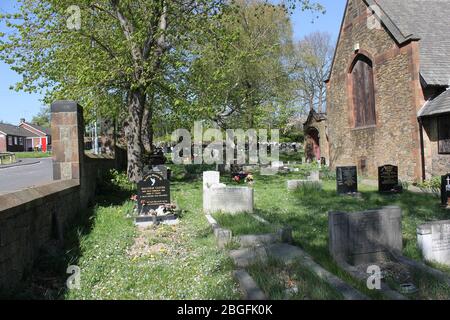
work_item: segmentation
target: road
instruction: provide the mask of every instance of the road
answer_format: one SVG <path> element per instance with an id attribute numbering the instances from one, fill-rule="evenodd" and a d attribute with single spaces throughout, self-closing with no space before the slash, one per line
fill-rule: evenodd
<path id="1" fill-rule="evenodd" d="M 17 191 L 30 187 L 41 185 L 52 181 L 52 158 L 43 158 L 41 159 L 34 159 L 40 163 L 0 169 L 0 195 Z"/>

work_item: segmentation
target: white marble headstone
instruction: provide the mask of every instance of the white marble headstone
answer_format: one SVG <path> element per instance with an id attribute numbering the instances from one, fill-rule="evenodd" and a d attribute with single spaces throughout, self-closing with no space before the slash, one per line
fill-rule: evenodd
<path id="1" fill-rule="evenodd" d="M 203 188 L 204 190 L 211 187 L 212 185 L 217 184 L 220 182 L 220 173 L 217 171 L 207 171 L 203 172 Z"/>
<path id="2" fill-rule="evenodd" d="M 428 261 L 432 261 L 436 262 L 450 266 L 450 220 L 446 220 L 444 221 L 436 221 L 421 225 L 417 229 L 417 235 L 418 245 L 422 252 L 424 259 Z"/>

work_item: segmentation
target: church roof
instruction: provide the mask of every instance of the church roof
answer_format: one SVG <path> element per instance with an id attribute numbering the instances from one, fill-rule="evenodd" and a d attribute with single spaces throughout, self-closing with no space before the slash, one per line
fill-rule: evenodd
<path id="1" fill-rule="evenodd" d="M 320 113 L 315 111 L 316 110 L 311 110 L 308 115 L 308 117 L 306 121 L 305 121 L 303 125 L 304 127 L 308 126 L 311 122 L 313 120 L 317 122 L 324 121 L 322 120 L 327 120 L 327 114 L 323 112 Z"/>
<path id="2" fill-rule="evenodd" d="M 401 43 L 406 40 L 415 38 L 420 40 L 420 72 L 423 79 L 427 85 L 449 86 L 450 80 L 450 0 L 375 0 L 387 16 L 388 19 L 381 19 L 388 29 L 394 35 L 398 30 L 402 36 L 397 34 L 396 40 Z M 396 28 L 389 28 L 389 22 L 384 22 L 389 20 L 393 23 Z M 374 0 L 365 0 L 369 5 L 374 4 Z"/>
<path id="3" fill-rule="evenodd" d="M 374 10 L 375 14 L 398 44 L 403 44 L 412 40 L 419 40 L 420 54 L 420 74 L 425 85 L 438 86 L 450 86 L 450 0 L 362 0 L 371 8 L 377 7 L 382 10 Z"/>
<path id="4" fill-rule="evenodd" d="M 450 89 L 444 92 L 437 97 L 432 100 L 427 102 L 422 108 L 419 112 L 419 117 L 423 117 L 430 116 L 447 113 L 450 113 Z"/>

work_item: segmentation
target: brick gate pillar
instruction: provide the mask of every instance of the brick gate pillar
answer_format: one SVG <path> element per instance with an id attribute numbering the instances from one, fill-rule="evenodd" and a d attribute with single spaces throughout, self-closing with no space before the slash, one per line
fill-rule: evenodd
<path id="1" fill-rule="evenodd" d="M 81 172 L 84 156 L 84 124 L 82 108 L 74 101 L 60 101 L 55 101 L 51 106 L 51 121 L 52 143 L 53 167 L 53 180 L 66 180 L 75 179 L 80 180 L 81 176 Z"/>

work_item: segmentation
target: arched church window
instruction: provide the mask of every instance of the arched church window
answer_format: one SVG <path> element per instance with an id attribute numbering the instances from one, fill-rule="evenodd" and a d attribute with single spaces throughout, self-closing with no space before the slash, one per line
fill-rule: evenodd
<path id="1" fill-rule="evenodd" d="M 362 127 L 376 124 L 375 101 L 373 70 L 372 61 L 364 55 L 359 55 L 354 61 L 351 73 L 352 79 L 352 84 L 354 121 L 355 127 Z"/>

